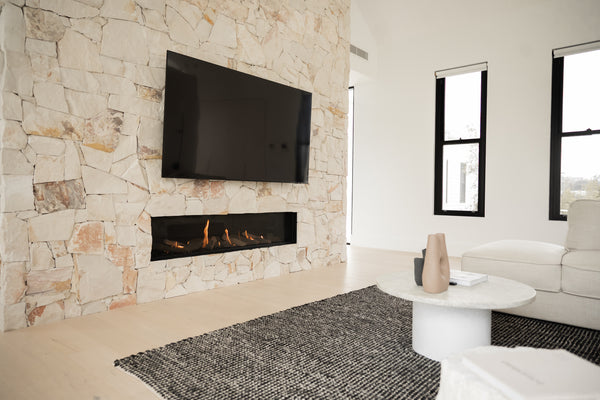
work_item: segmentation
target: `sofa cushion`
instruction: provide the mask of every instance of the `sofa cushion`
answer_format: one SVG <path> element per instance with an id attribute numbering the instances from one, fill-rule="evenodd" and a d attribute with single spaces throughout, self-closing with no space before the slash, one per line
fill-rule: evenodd
<path id="1" fill-rule="evenodd" d="M 464 253 L 462 257 L 462 270 L 483 273 L 507 278 L 522 282 L 531 286 L 536 289 L 557 292 L 561 289 L 561 262 L 565 249 L 561 246 L 549 243 L 521 240 L 501 240 L 476 247 Z"/>
<path id="2" fill-rule="evenodd" d="M 579 250 L 575 251 L 569 251 L 563 258 L 562 287 L 564 292 L 576 295 L 600 299 L 600 250 Z"/>
<path id="3" fill-rule="evenodd" d="M 592 200 L 577 200 L 570 205 L 567 219 L 569 227 L 565 246 L 569 249 L 584 250 L 600 250 L 600 201 Z"/>

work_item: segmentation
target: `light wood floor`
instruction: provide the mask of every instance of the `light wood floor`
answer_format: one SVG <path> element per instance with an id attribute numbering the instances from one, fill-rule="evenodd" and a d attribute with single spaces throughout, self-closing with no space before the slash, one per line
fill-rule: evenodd
<path id="1" fill-rule="evenodd" d="M 156 397 L 143 383 L 112 366 L 114 360 L 142 351 L 299 305 L 372 285 L 377 276 L 400 269 L 412 268 L 412 259 L 416 254 L 352 247 L 348 247 L 348 264 L 295 273 L 290 275 L 242 284 L 126 308 L 0 334 L 0 399 L 84 399 L 97 400 L 120 399 L 152 399 Z M 452 266 L 458 269 L 459 259 L 452 259 Z"/>

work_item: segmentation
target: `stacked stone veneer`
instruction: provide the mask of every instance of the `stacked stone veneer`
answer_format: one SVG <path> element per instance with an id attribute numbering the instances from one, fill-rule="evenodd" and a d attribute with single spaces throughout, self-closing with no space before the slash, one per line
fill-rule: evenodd
<path id="1" fill-rule="evenodd" d="M 0 3 L 1 170 L 0 307 L 0 330 L 9 330 L 199 291 L 345 261 L 345 219 L 344 214 L 347 88 L 349 65 L 349 0 L 16 0 Z M 293 184 L 162 179 L 160 175 L 166 49 L 313 92 L 313 103 L 309 185 Z M 151 216 L 254 212 L 298 211 L 298 244 L 157 262 L 151 262 Z"/>

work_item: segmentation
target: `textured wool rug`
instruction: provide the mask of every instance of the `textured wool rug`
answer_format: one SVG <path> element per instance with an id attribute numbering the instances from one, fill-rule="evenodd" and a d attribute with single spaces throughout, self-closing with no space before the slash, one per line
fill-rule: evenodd
<path id="1" fill-rule="evenodd" d="M 411 399 L 434 399 L 438 391 L 441 365 L 414 352 L 411 345 L 411 303 L 386 294 L 372 287 L 345 294 L 304 305 L 137 354 L 115 361 L 116 366 L 137 377 L 166 399 Z M 526 346 L 542 348 L 563 348 L 600 365 L 600 331 L 581 328 L 494 312 L 492 318 L 492 344 L 502 346 Z"/>

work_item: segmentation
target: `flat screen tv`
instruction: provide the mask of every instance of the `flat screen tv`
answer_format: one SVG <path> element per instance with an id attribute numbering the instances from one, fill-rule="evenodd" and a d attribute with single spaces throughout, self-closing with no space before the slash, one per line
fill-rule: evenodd
<path id="1" fill-rule="evenodd" d="M 167 50 L 162 165 L 162 177 L 226 180 L 308 183 L 308 172 L 312 97 L 311 93 L 173 52 Z"/>

